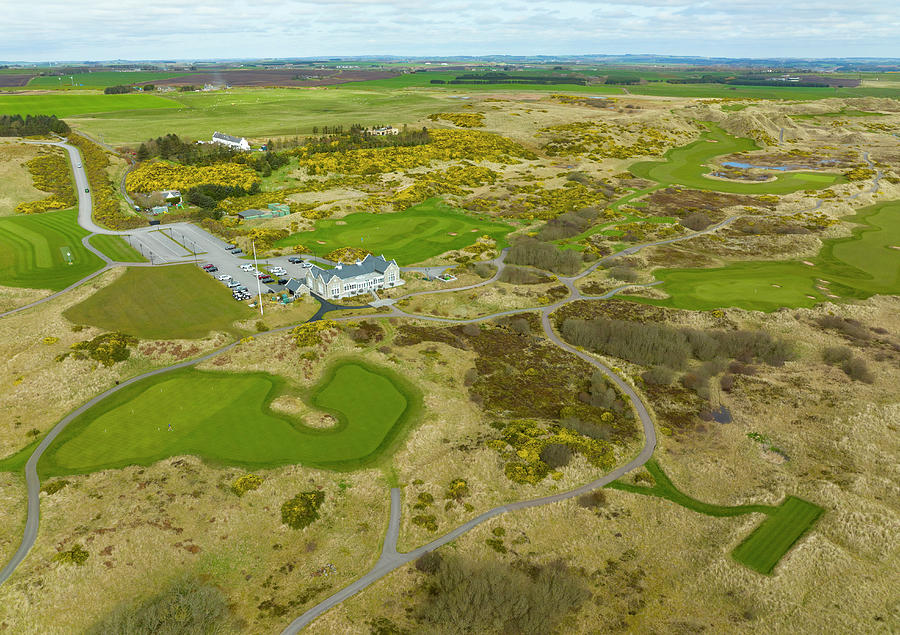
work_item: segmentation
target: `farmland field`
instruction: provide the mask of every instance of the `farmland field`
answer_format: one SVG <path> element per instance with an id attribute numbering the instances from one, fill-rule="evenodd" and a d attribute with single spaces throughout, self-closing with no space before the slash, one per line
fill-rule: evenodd
<path id="1" fill-rule="evenodd" d="M 77 213 L 75 209 L 31 215 L 0 218 L 0 284 L 5 286 L 61 290 L 102 267 L 104 263 L 82 245 L 81 240 L 88 233 L 78 226 L 76 221 Z"/>
<path id="2" fill-rule="evenodd" d="M 206 336 L 212 331 L 230 331 L 234 321 L 251 317 L 251 310 L 242 303 L 234 302 L 228 289 L 195 266 L 189 264 L 163 267 L 131 267 L 120 278 L 64 312 L 64 317 L 77 324 L 88 324 L 111 331 L 118 330 L 140 338 L 152 339 L 171 338 L 198 338 Z"/>
<path id="3" fill-rule="evenodd" d="M 632 299 L 658 305 L 700 310 L 728 307 L 737 307 L 752 310 L 772 311 L 782 307 L 809 307 L 829 297 L 863 299 L 875 294 L 900 294 L 900 255 L 895 247 L 900 244 L 900 201 L 891 201 L 863 208 L 856 215 L 843 219 L 858 224 L 850 237 L 824 240 L 819 254 L 810 260 L 812 266 L 796 261 L 757 261 L 737 262 L 724 267 L 705 269 L 662 269 L 654 272 L 657 279 L 665 282 L 660 288 L 671 297 L 664 300 Z"/>
<path id="4" fill-rule="evenodd" d="M 105 235 L 99 234 L 92 236 L 89 240 L 90 244 L 101 251 L 108 257 L 115 261 L 122 262 L 146 262 L 146 259 L 125 241 L 122 237 L 114 235 Z"/>
<path id="5" fill-rule="evenodd" d="M 112 95 L 79 93 L 79 94 L 61 92 L 57 94 L 29 95 L 0 95 L 0 114 L 10 114 L 55 115 L 59 117 L 70 117 L 78 115 L 124 111 L 171 109 L 179 108 L 178 102 L 154 95 L 134 94 Z"/>
<path id="6" fill-rule="evenodd" d="M 164 80 L 179 77 L 186 74 L 175 72 L 141 71 L 99 71 L 61 76 L 36 76 L 27 85 L 28 89 L 54 89 L 103 88 L 120 85 L 128 85 L 141 82 L 150 82 Z"/>
<path id="7" fill-rule="evenodd" d="M 629 169 L 635 176 L 652 180 L 665 185 L 680 184 L 698 189 L 740 194 L 786 194 L 807 189 L 822 189 L 843 181 L 843 177 L 836 174 L 804 172 L 790 172 L 776 175 L 774 180 L 756 183 L 706 178 L 704 174 L 710 171 L 706 164 L 716 157 L 737 152 L 745 152 L 759 149 L 752 139 L 733 137 L 716 126 L 708 124 L 709 130 L 701 135 L 699 139 L 688 145 L 671 149 L 665 154 L 665 161 L 646 161 L 633 164 Z"/>
<path id="8" fill-rule="evenodd" d="M 421 398 L 414 387 L 389 371 L 354 360 L 343 360 L 330 367 L 316 387 L 301 396 L 311 408 L 323 410 L 335 416 L 339 424 L 329 429 L 309 428 L 299 419 L 275 413 L 268 406 L 272 399 L 288 390 L 283 379 L 264 373 L 225 373 L 183 369 L 135 383 L 81 415 L 66 428 L 38 464 L 42 476 L 83 473 L 135 464 L 146 465 L 167 457 L 190 454 L 216 462 L 256 468 L 295 464 L 341 469 L 354 468 L 374 461 L 382 456 L 417 415 Z"/>
<path id="9" fill-rule="evenodd" d="M 425 261 L 442 253 L 469 245 L 482 235 L 488 235 L 496 239 L 500 248 L 506 245 L 505 236 L 514 229 L 506 224 L 493 221 L 480 220 L 447 206 L 439 198 L 432 198 L 402 212 L 375 215 L 367 213 L 350 214 L 337 221 L 328 219 L 317 221 L 315 231 L 294 234 L 276 243 L 277 248 L 302 244 L 321 255 L 342 247 L 358 247 L 368 250 L 377 255 L 383 254 L 390 259 L 395 259 L 402 266 Z"/>
<path id="10" fill-rule="evenodd" d="M 743 565 L 760 573 L 770 574 L 779 561 L 790 549 L 812 526 L 824 511 L 821 507 L 798 498 L 790 496 L 750 534 L 747 538 L 732 551 L 732 557 Z"/>
<path id="11" fill-rule="evenodd" d="M 269 136 L 311 134 L 313 127 L 354 124 L 373 125 L 388 123 L 398 126 L 419 120 L 431 113 L 446 109 L 451 101 L 446 95 L 418 92 L 366 91 L 330 88 L 319 90 L 281 89 L 236 89 L 204 93 L 177 93 L 168 98 L 139 95 L 182 107 L 178 110 L 143 110 L 124 113 L 110 111 L 84 118 L 74 117 L 69 120 L 70 124 L 90 134 L 102 134 L 108 143 L 136 143 L 170 133 L 197 139 L 208 139 L 215 130 L 263 140 Z"/>

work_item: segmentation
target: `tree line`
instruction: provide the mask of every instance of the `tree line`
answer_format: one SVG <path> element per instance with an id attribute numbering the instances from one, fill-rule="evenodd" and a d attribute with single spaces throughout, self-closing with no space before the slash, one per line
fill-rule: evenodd
<path id="1" fill-rule="evenodd" d="M 291 160 L 287 155 L 270 152 L 257 152 L 249 153 L 235 150 L 219 144 L 189 142 L 173 134 L 143 142 L 137 152 L 136 157 L 139 162 L 154 158 L 176 161 L 185 165 L 193 165 L 202 166 L 228 162 L 248 165 L 264 176 L 270 175 L 272 171 L 288 164 Z"/>
<path id="2" fill-rule="evenodd" d="M 20 137 L 47 134 L 51 132 L 62 134 L 67 134 L 70 130 L 68 125 L 54 115 L 17 115 L 0 115 L 0 137 Z"/>
<path id="3" fill-rule="evenodd" d="M 423 145 L 430 142 L 431 138 L 426 127 L 411 130 L 404 126 L 397 135 L 373 135 L 370 129 L 358 124 L 354 124 L 345 132 L 343 126 L 322 127 L 322 136 L 314 137 L 308 137 L 301 142 L 309 153 L 321 153 L 344 152 L 352 150 L 391 147 L 405 147 Z M 313 127 L 313 134 L 319 134 L 319 127 Z"/>

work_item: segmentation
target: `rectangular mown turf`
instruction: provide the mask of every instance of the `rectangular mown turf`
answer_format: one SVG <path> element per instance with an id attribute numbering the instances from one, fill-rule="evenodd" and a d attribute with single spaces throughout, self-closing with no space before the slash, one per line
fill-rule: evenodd
<path id="1" fill-rule="evenodd" d="M 770 574 L 779 561 L 791 548 L 812 526 L 824 511 L 821 507 L 796 497 L 789 497 L 771 514 L 740 544 L 732 552 L 732 557 L 741 564 L 760 573 Z"/>

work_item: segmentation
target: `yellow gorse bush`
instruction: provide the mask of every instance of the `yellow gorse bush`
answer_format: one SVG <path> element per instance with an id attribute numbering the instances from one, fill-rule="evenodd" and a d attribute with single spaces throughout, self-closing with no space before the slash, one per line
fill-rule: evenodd
<path id="1" fill-rule="evenodd" d="M 164 162 L 142 163 L 127 176 L 126 183 L 128 191 L 146 193 L 169 189 L 187 190 L 200 185 L 218 185 L 239 187 L 249 190 L 262 180 L 250 166 L 232 163 L 222 163 L 206 166 L 189 166 Z"/>
<path id="2" fill-rule="evenodd" d="M 36 201 L 20 203 L 15 209 L 16 213 L 30 214 L 71 207 L 77 202 L 72 185 L 67 158 L 62 153 L 55 151 L 40 155 L 24 163 L 32 177 L 34 187 L 40 190 L 53 193 L 49 197 Z"/>

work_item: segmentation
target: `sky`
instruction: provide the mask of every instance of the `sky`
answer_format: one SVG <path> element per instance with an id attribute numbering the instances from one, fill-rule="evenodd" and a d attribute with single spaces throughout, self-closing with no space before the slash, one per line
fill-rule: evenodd
<path id="1" fill-rule="evenodd" d="M 896 0 L 793 0 L 615 0 L 602 2 L 589 0 L 398 0 L 393 3 L 373 0 L 197 0 L 190 2 L 183 0 L 0 0 L 4 20 L 0 27 L 0 60 L 30 61 L 140 59 L 189 59 L 379 55 L 436 56 L 506 54 L 512 55 L 647 54 L 736 57 L 900 57 L 900 11 Z"/>

